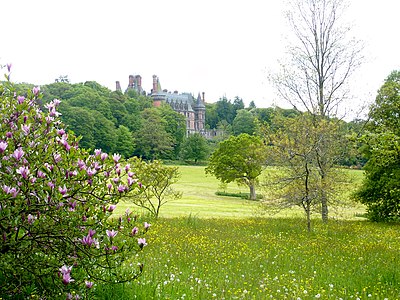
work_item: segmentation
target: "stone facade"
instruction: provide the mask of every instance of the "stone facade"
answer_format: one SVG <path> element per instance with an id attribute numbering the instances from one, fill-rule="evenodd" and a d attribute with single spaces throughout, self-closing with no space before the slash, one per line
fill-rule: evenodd
<path id="1" fill-rule="evenodd" d="M 178 91 L 170 92 L 166 90 L 162 90 L 159 78 L 155 75 L 153 75 L 153 83 L 151 92 L 147 95 L 153 99 L 153 105 L 157 107 L 161 105 L 161 103 L 167 103 L 177 112 L 185 116 L 186 120 L 187 135 L 198 132 L 204 135 L 206 134 L 205 127 L 205 108 L 204 91 L 201 98 L 199 93 L 196 99 L 191 93 L 178 93 Z M 129 77 L 129 84 L 127 90 L 132 89 L 141 94 L 145 94 L 141 84 L 142 83 L 140 75 L 135 76 L 131 75 Z M 116 85 L 117 90 L 121 91 L 120 83 L 117 80 Z"/>

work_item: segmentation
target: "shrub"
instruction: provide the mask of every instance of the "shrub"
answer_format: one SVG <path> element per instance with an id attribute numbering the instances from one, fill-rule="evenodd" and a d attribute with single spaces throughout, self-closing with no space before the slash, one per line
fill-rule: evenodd
<path id="1" fill-rule="evenodd" d="M 37 105 L 41 97 L 39 88 L 35 87 L 24 95 L 18 94 L 6 74 L 7 81 L 0 83 L 0 177 L 1 181 L 0 194 L 0 298 L 26 298 L 33 295 L 43 298 L 80 298 L 94 291 L 97 283 L 111 282 L 116 283 L 134 280 L 142 273 L 143 266 L 133 261 L 132 257 L 145 246 L 146 242 L 142 235 L 148 228 L 148 224 L 144 227 L 136 225 L 136 219 L 128 210 L 124 216 L 110 220 L 111 215 L 120 199 L 130 191 L 139 188 L 128 165 L 122 166 L 119 154 L 109 155 L 97 149 L 92 155 L 78 147 L 78 139 L 72 134 L 67 132 L 58 117 L 57 107 L 60 101 L 56 99 L 46 105 L 47 113 L 42 112 Z"/>

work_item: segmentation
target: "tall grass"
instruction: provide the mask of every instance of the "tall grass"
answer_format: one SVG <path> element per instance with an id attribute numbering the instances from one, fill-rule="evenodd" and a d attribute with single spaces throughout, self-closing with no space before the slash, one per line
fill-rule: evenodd
<path id="1" fill-rule="evenodd" d="M 284 299 L 399 299 L 400 295 L 400 226 L 370 223 L 365 221 L 333 221 L 326 225 L 316 221 L 313 232 L 308 234 L 302 220 L 292 218 L 288 219 L 274 218 L 218 219 L 201 219 L 192 216 L 185 218 L 163 219 L 154 224 L 147 237 L 149 242 L 143 261 L 146 270 L 139 281 L 125 286 L 116 294 L 114 299 Z"/>

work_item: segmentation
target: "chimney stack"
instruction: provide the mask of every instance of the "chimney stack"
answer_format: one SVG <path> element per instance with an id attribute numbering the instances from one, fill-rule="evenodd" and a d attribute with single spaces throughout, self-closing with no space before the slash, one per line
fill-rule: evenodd
<path id="1" fill-rule="evenodd" d="M 158 79 L 156 75 L 153 75 L 153 93 L 157 93 L 158 91 Z"/>
<path id="2" fill-rule="evenodd" d="M 129 75 L 129 81 L 128 88 L 133 88 L 134 86 L 134 76 L 133 75 Z"/>
<path id="3" fill-rule="evenodd" d="M 121 86 L 119 81 L 116 81 L 116 91 L 122 92 Z"/>

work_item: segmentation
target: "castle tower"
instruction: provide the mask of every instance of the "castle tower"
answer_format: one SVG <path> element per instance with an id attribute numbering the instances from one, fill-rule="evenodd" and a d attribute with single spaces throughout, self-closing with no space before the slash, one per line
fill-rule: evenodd
<path id="1" fill-rule="evenodd" d="M 204 92 L 202 93 L 203 99 L 201 98 L 200 93 L 199 93 L 195 104 L 193 108 L 195 112 L 195 130 L 198 132 L 203 132 L 205 128 L 205 110 L 206 110 L 204 102 Z"/>

